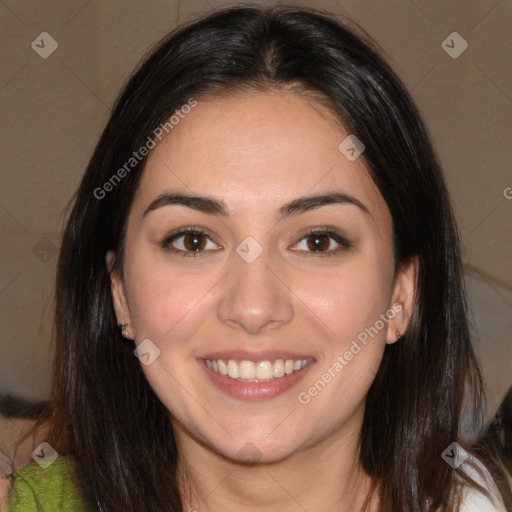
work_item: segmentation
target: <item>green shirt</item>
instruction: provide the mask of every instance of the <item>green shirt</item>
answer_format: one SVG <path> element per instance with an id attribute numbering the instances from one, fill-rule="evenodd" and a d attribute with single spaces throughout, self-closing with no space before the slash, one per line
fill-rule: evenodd
<path id="1" fill-rule="evenodd" d="M 82 512 L 86 510 L 79 493 L 72 480 L 73 468 L 69 457 L 60 455 L 45 469 L 35 462 L 21 468 L 11 475 L 12 485 L 8 495 L 7 512 L 56 512 L 60 511 L 71 512 Z"/>

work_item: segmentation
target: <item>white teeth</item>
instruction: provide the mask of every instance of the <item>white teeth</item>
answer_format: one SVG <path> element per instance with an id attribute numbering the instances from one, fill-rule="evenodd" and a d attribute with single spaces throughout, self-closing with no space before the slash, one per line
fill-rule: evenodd
<path id="1" fill-rule="evenodd" d="M 254 362 L 250 361 L 244 361 L 246 360 L 239 362 L 239 378 L 244 379 L 252 379 L 256 378 L 256 366 Z"/>
<path id="2" fill-rule="evenodd" d="M 227 375 L 228 373 L 228 368 L 226 364 L 221 360 L 217 360 L 218 364 L 219 373 L 222 375 Z"/>
<path id="3" fill-rule="evenodd" d="M 228 371 L 228 376 L 235 379 L 239 377 L 239 366 L 237 362 L 233 360 L 229 360 L 227 365 Z"/>
<path id="4" fill-rule="evenodd" d="M 273 378 L 273 365 L 268 361 L 262 361 L 257 363 L 256 370 L 256 378 L 261 379 L 267 379 L 269 380 Z"/>
<path id="5" fill-rule="evenodd" d="M 289 375 L 295 371 L 299 371 L 308 365 L 308 360 L 303 360 L 279 359 L 275 360 L 273 364 L 269 360 L 256 362 L 245 360 L 238 361 L 230 359 L 226 363 L 219 358 L 214 360 L 206 360 L 206 365 L 215 372 L 222 375 L 226 375 L 236 380 L 247 382 L 254 382 L 267 381 L 282 377 L 285 375 Z"/>
<path id="6" fill-rule="evenodd" d="M 273 374 L 274 378 L 278 378 L 284 376 L 285 374 L 285 367 L 284 363 L 282 359 L 277 359 L 279 360 L 276 360 L 273 366 Z"/>

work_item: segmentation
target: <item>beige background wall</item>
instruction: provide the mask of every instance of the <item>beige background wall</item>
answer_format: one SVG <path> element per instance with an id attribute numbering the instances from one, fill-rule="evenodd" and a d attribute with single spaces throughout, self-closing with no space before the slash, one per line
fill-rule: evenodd
<path id="1" fill-rule="evenodd" d="M 150 46 L 178 24 L 214 7 L 238 2 L 155 0 L 121 2 L 90 0 L 59 1 L 1 0 L 0 5 L 0 109 L 1 115 L 0 264 L 0 392 L 13 392 L 29 398 L 46 399 L 49 388 L 50 359 L 49 350 L 53 283 L 64 208 L 75 190 L 120 87 Z M 467 274 L 472 310 L 489 391 L 490 415 L 512 383 L 512 188 L 512 106 L 512 0 L 330 0 L 292 3 L 324 8 L 356 20 L 380 44 L 392 65 L 408 86 L 427 122 L 443 164 L 463 238 L 465 263 L 475 269 Z M 441 43 L 455 30 L 470 46 L 455 60 L 444 51 Z M 56 51 L 44 60 L 30 45 L 43 32 L 47 32 L 59 43 Z"/>

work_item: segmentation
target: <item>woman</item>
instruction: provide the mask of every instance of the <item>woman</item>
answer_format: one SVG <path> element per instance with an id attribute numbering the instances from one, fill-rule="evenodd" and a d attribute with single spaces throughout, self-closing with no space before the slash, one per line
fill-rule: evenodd
<path id="1" fill-rule="evenodd" d="M 442 511 L 505 510 L 488 473 L 457 439 L 465 384 L 470 388 L 475 411 L 481 411 L 481 377 L 468 334 L 457 232 L 441 171 L 422 121 L 404 87 L 370 43 L 330 17 L 312 9 L 247 7 L 222 10 L 176 31 L 158 45 L 123 89 L 81 182 L 63 238 L 58 265 L 56 295 L 56 351 L 51 401 L 53 408 L 48 436 L 35 451 L 35 462 L 13 475 L 12 509 L 133 511 L 230 510 Z"/>

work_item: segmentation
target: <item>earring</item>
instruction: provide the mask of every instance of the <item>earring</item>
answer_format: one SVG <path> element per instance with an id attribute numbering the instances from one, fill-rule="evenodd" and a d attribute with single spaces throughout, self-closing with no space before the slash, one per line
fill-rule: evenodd
<path id="1" fill-rule="evenodd" d="M 402 336 L 399 329 L 398 328 L 395 332 L 397 339 L 397 340 Z"/>
<path id="2" fill-rule="evenodd" d="M 126 323 L 122 324 L 118 324 L 119 329 L 120 328 L 122 336 L 128 339 L 132 339 L 128 336 L 128 334 L 126 331 L 126 327 L 129 325 Z"/>

